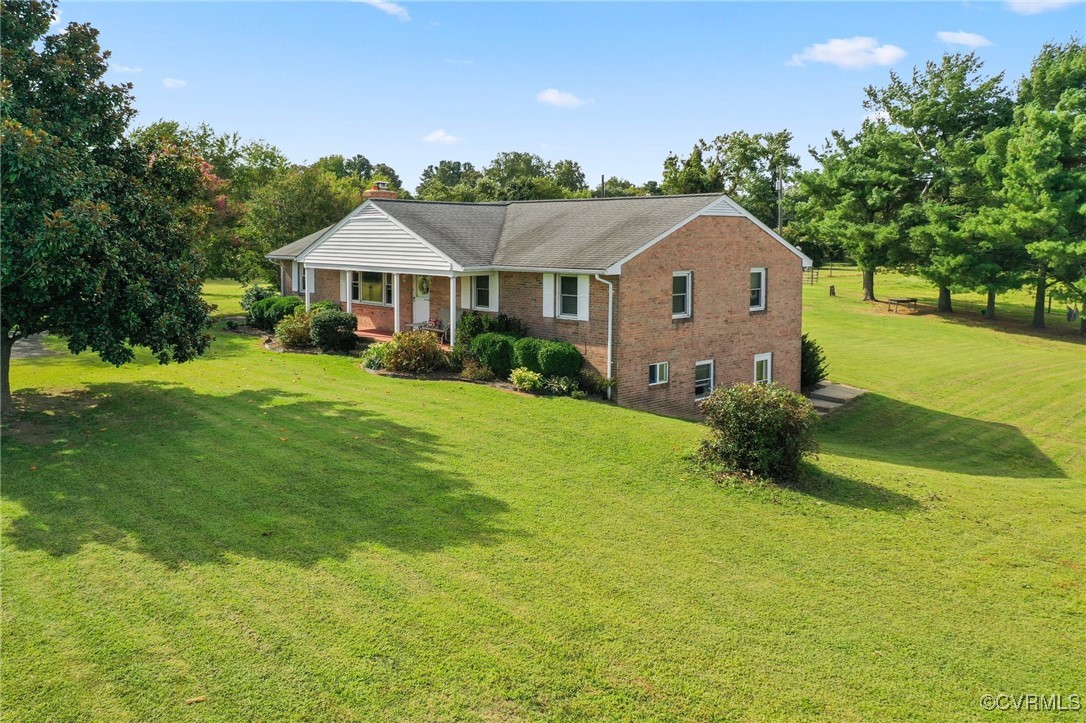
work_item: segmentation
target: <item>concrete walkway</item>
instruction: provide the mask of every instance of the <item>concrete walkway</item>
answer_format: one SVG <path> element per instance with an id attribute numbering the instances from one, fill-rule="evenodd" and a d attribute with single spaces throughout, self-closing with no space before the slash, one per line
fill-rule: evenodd
<path id="1" fill-rule="evenodd" d="M 850 401 L 865 394 L 866 390 L 845 385 L 832 383 L 824 380 L 807 394 L 820 417 L 824 417 L 837 410 Z"/>

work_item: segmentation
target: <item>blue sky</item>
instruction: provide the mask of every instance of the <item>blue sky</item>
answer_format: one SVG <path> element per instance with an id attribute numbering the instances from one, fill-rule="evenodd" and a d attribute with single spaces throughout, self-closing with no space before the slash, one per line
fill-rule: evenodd
<path id="1" fill-rule="evenodd" d="M 668 152 L 686 153 L 697 139 L 740 129 L 752 132 L 789 129 L 802 156 L 834 129 L 857 130 L 863 118 L 863 87 L 887 82 L 889 69 L 904 73 L 948 50 L 977 50 L 989 72 L 1005 71 L 1013 86 L 1045 41 L 1086 36 L 1086 4 L 1076 0 L 1015 0 L 1011 2 L 831 3 L 596 3 L 288 2 L 97 3 L 61 2 L 61 21 L 90 22 L 101 31 L 100 43 L 112 52 L 110 80 L 133 82 L 139 125 L 163 118 L 269 140 L 295 162 L 311 162 L 324 155 L 360 153 L 393 166 L 412 190 L 423 167 L 443 159 L 469 160 L 481 168 L 500 151 L 527 150 L 550 160 L 579 160 L 590 180 L 615 174 L 639 182 L 658 178 Z"/>

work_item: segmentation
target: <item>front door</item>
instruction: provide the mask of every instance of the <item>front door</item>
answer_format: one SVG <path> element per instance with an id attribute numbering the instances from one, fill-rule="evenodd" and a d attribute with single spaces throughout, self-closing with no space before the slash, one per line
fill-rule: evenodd
<path id="1" fill-rule="evenodd" d="M 426 323 L 430 318 L 430 292 L 431 276 L 414 275 L 414 281 L 413 304 L 413 323 Z"/>

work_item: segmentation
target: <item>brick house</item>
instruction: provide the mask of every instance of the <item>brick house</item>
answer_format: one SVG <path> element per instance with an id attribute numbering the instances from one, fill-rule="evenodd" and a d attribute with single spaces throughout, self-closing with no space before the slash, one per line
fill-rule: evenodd
<path id="1" fill-rule="evenodd" d="M 279 266 L 282 293 L 302 295 L 308 304 L 330 299 L 357 316 L 359 330 L 378 338 L 430 319 L 443 319 L 452 329 L 463 312 L 502 313 L 522 319 L 533 336 L 571 342 L 581 350 L 588 366 L 617 381 L 614 396 L 620 405 L 674 416 L 697 416 L 696 402 L 716 385 L 772 379 L 798 391 L 800 382 L 802 270 L 810 259 L 724 195 L 710 194 L 468 204 L 399 200 L 389 191 L 377 187 L 366 192 L 366 201 L 339 222 L 268 254 Z"/>

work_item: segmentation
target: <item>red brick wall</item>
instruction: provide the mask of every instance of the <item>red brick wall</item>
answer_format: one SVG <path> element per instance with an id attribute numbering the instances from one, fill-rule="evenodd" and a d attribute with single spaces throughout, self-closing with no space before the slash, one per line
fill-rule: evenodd
<path id="1" fill-rule="evenodd" d="M 773 380 L 799 391 L 800 375 L 802 265 L 800 259 L 747 219 L 734 217 L 699 217 L 623 266 L 622 291 L 617 297 L 622 313 L 616 324 L 616 398 L 621 405 L 674 416 L 699 417 L 694 396 L 694 363 L 711 359 L 715 362 L 714 381 L 717 386 L 753 381 L 754 354 L 773 352 Z M 688 319 L 672 320 L 672 274 L 678 271 L 693 271 L 692 317 Z M 751 267 L 767 267 L 766 311 L 752 312 L 749 308 L 749 275 Z M 648 364 L 669 361 L 669 384 L 648 387 Z"/>
<path id="2" fill-rule="evenodd" d="M 282 291 L 283 295 L 293 295 L 295 294 L 292 283 L 292 262 L 282 260 L 278 262 L 280 269 L 282 284 Z"/>
<path id="3" fill-rule="evenodd" d="M 566 341 L 576 346 L 586 358 L 586 364 L 601 374 L 606 374 L 608 291 L 606 285 L 590 277 L 589 294 L 589 321 L 580 321 L 543 317 L 543 273 L 499 272 L 499 311 L 524 321 L 528 327 L 530 336 L 541 338 Z M 615 284 L 617 300 L 618 288 L 618 277 L 604 277 Z"/>

